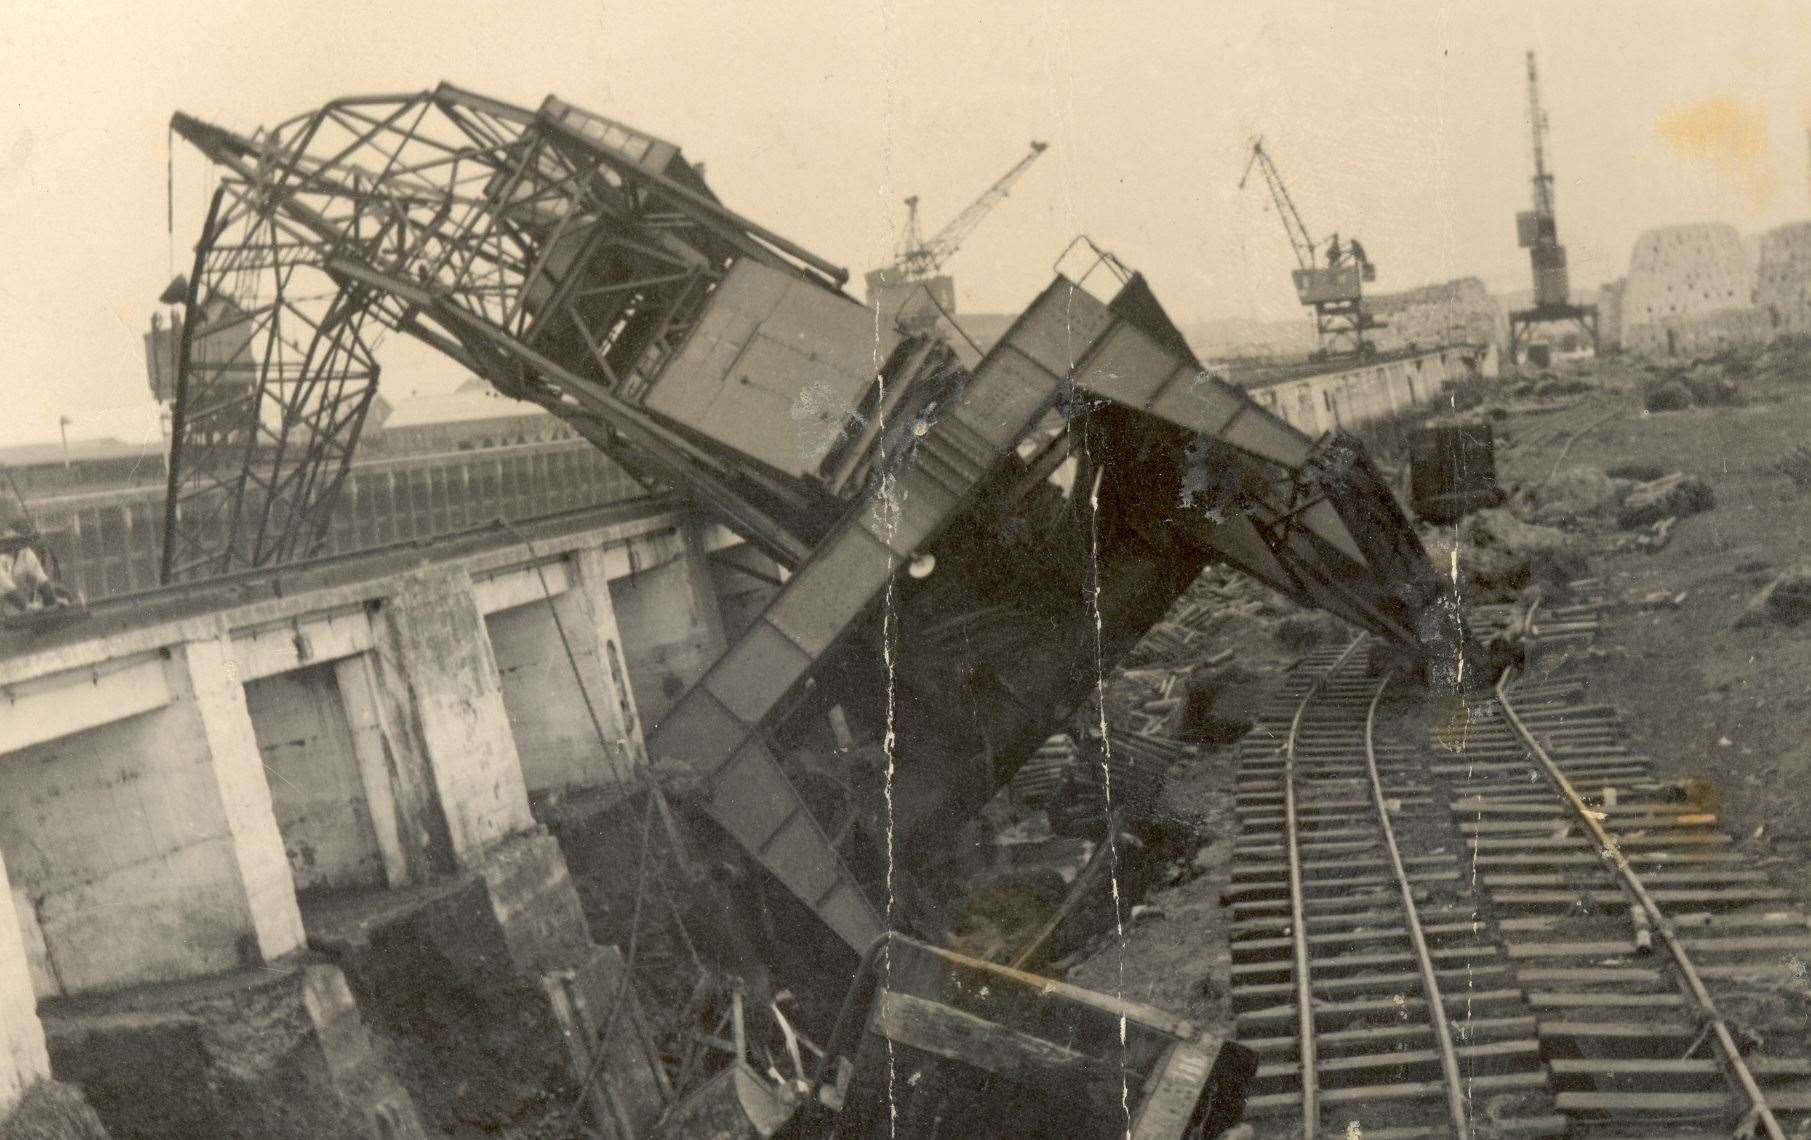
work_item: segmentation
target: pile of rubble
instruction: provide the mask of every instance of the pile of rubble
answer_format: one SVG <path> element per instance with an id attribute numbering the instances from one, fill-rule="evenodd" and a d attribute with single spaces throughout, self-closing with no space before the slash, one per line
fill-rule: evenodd
<path id="1" fill-rule="evenodd" d="M 1028 966 L 1050 965 L 1079 952 L 1144 892 L 1181 875 L 1204 840 L 1198 820 L 1179 818 L 1165 806 L 1165 792 L 1172 769 L 1204 748 L 1234 741 L 1249 731 L 1256 708 L 1276 673 L 1312 645 L 1339 634 L 1340 623 L 1328 616 L 1301 610 L 1244 575 L 1211 566 L 1101 683 L 1098 699 L 1081 708 L 1068 729 L 1049 738 L 989 807 L 994 855 L 991 866 L 970 878 L 966 896 L 952 912 L 950 942 L 970 956 Z"/>
<path id="2" fill-rule="evenodd" d="M 1530 376 L 1521 377 L 1509 384 L 1506 389 L 1511 396 L 1519 399 L 1541 401 L 1582 394 L 1594 390 L 1596 386 L 1582 369 L 1562 375 L 1552 371 L 1545 370 Z"/>
<path id="3" fill-rule="evenodd" d="M 1586 574 L 1586 549 L 1598 543 L 1609 549 L 1659 550 L 1667 544 L 1679 519 L 1714 509 L 1717 497 L 1708 482 L 1695 475 L 1634 463 L 1601 468 L 1570 466 L 1543 480 L 1514 487 L 1506 506 L 1474 512 L 1450 528 L 1430 528 L 1422 535 L 1437 566 L 1457 565 L 1462 595 L 1473 605 L 1515 601 L 1531 588 L 1552 590 Z"/>
<path id="4" fill-rule="evenodd" d="M 1762 348 L 1734 347 L 1683 364 L 1649 363 L 1639 384 L 1644 406 L 1650 413 L 1738 404 L 1744 402 L 1744 387 L 1755 385 L 1762 388 L 1779 381 L 1798 383 L 1811 380 L 1811 338 L 1783 335 Z"/>
<path id="5" fill-rule="evenodd" d="M 1736 625 L 1740 628 L 1770 623 L 1793 627 L 1811 622 L 1811 560 L 1801 559 L 1778 574 L 1753 597 Z"/>
<path id="6" fill-rule="evenodd" d="M 1744 358 L 1725 355 L 1684 366 L 1670 365 L 1650 365 L 1641 387 L 1644 408 L 1651 413 L 1677 411 L 1697 407 L 1734 405 L 1742 401 L 1737 379 L 1748 374 L 1753 368 Z"/>

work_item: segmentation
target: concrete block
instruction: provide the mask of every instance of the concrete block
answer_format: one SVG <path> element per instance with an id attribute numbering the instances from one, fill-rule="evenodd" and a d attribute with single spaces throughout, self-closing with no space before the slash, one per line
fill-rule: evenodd
<path id="1" fill-rule="evenodd" d="M 0 1120 L 6 1116 L 33 1083 L 50 1075 L 42 1028 L 36 1012 L 36 1001 L 23 933 L 15 908 L 4 862 L 0 859 Z"/>
<path id="2" fill-rule="evenodd" d="M 328 1137 L 404 1140 L 425 1137 L 411 1097 L 376 1054 L 341 971 L 325 962 L 292 962 L 281 968 L 243 971 L 198 983 L 147 988 L 98 1000 L 58 1001 L 45 1009 L 50 1055 L 57 1078 L 80 1085 L 113 1138 L 192 1136 L 237 1140 L 299 1140 Z"/>
<path id="3" fill-rule="evenodd" d="M 365 1017 L 428 1055 L 440 1079 L 433 1093 L 422 1093 L 421 1109 L 432 1127 L 450 1133 L 502 1131 L 576 1095 L 577 1084 L 555 1000 L 544 978 L 573 970 L 586 994 L 598 989 L 588 979 L 598 957 L 556 841 L 534 834 L 494 847 L 475 868 L 422 889 L 327 904 L 309 912 L 310 940 L 344 967 Z"/>

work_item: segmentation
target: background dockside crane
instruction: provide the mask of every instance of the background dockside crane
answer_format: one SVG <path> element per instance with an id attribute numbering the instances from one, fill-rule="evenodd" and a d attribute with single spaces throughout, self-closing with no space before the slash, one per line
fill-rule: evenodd
<path id="1" fill-rule="evenodd" d="M 954 281 L 940 270 L 993 209 L 1008 196 L 1010 190 L 1048 148 L 1047 142 L 1031 141 L 1028 153 L 929 240 L 922 235 L 917 194 L 906 198 L 907 220 L 893 263 L 865 275 L 869 303 L 879 309 L 883 317 L 916 332 L 933 326 L 940 308 L 946 315 L 955 313 Z"/>
<path id="2" fill-rule="evenodd" d="M 1316 261 L 1319 244 L 1313 239 L 1261 137 L 1253 140 L 1247 165 L 1238 186 L 1244 189 L 1254 168 L 1262 175 L 1299 265 L 1291 274 L 1300 303 L 1314 310 L 1320 357 L 1369 355 L 1373 347 L 1363 334 L 1381 324 L 1363 308 L 1362 285 L 1375 279 L 1376 271 L 1362 244 L 1355 237 L 1342 247 L 1337 233 L 1325 244 L 1325 265 Z"/>

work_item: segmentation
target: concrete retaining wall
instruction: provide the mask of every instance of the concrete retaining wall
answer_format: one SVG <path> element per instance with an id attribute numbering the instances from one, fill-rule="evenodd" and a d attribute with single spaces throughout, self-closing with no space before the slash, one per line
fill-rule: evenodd
<path id="1" fill-rule="evenodd" d="M 296 892 L 404 885 L 479 864 L 492 846 L 533 828 L 528 791 L 602 785 L 628 777 L 645 757 L 634 691 L 708 665 L 715 600 L 707 564 L 709 548 L 732 540 L 669 510 L 591 529 L 548 523 L 532 552 L 513 536 L 501 536 L 447 562 L 306 589 L 247 603 L 130 624 L 139 608 L 97 615 L 47 648 L 0 658 L 0 853 L 11 869 L 16 929 L 39 997 L 198 977 L 287 954 L 303 944 Z M 611 600 L 619 588 L 636 606 L 642 626 L 621 628 Z M 575 682 L 551 614 L 557 609 L 580 669 Z M 675 627 L 655 619 L 668 608 L 687 617 Z M 600 746 L 582 688 L 607 738 Z M 657 666 L 637 677 L 637 661 Z"/>
<path id="2" fill-rule="evenodd" d="M 51 1075 L 44 1033 L 36 1011 L 36 997 L 19 918 L 15 911 L 16 900 L 4 862 L 0 859 L 0 1121 L 4 1121 L 33 1083 Z"/>
<path id="3" fill-rule="evenodd" d="M 1447 348 L 1408 357 L 1343 368 L 1333 368 L 1304 377 L 1254 388 L 1250 393 L 1257 401 L 1301 431 L 1312 436 L 1341 427 L 1348 429 L 1434 401 L 1447 381 L 1461 379 L 1472 371 L 1466 360 L 1492 354 L 1492 350 L 1477 348 Z"/>
<path id="4" fill-rule="evenodd" d="M 191 977 L 289 953 L 303 942 L 288 864 L 241 686 L 229 670 L 230 646 L 224 638 L 188 642 L 161 656 L 170 700 L 163 706 L 0 756 L 0 852 L 8 861 L 15 889 L 31 904 L 19 917 L 39 958 L 32 975 L 41 997 Z"/>

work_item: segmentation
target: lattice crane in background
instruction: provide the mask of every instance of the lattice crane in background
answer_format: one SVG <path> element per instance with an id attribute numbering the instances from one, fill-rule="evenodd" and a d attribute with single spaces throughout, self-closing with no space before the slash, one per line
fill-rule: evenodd
<path id="1" fill-rule="evenodd" d="M 1362 284 L 1374 280 L 1376 271 L 1361 243 L 1355 237 L 1342 247 L 1336 232 L 1325 245 L 1326 265 L 1317 263 L 1317 243 L 1312 237 L 1261 137 L 1253 139 L 1247 165 L 1238 186 L 1244 189 L 1254 168 L 1262 175 L 1299 264 L 1291 275 L 1300 302 L 1314 310 L 1320 347 L 1317 356 L 1368 355 L 1373 349 L 1363 334 L 1381 324 L 1363 308 Z"/>
<path id="2" fill-rule="evenodd" d="M 1532 329 L 1538 325 L 1557 323 L 1573 324 L 1591 342 L 1594 353 L 1598 348 L 1598 312 L 1596 306 L 1570 303 L 1566 249 L 1558 242 L 1554 195 L 1554 177 L 1547 165 L 1547 140 L 1549 121 L 1540 99 L 1537 67 L 1533 51 L 1526 52 L 1526 68 L 1533 165 L 1531 210 L 1517 214 L 1518 245 L 1529 250 L 1533 277 L 1534 306 L 1510 313 L 1510 362 L 1516 363 Z"/>
<path id="3" fill-rule="evenodd" d="M 906 326 L 919 329 L 934 323 L 937 306 L 947 313 L 955 312 L 953 281 L 939 271 L 993 209 L 1008 196 L 1011 189 L 1048 148 L 1048 142 L 1033 140 L 1026 155 L 930 239 L 923 238 L 917 194 L 906 198 L 907 219 L 893 263 L 866 274 L 869 303 Z"/>

